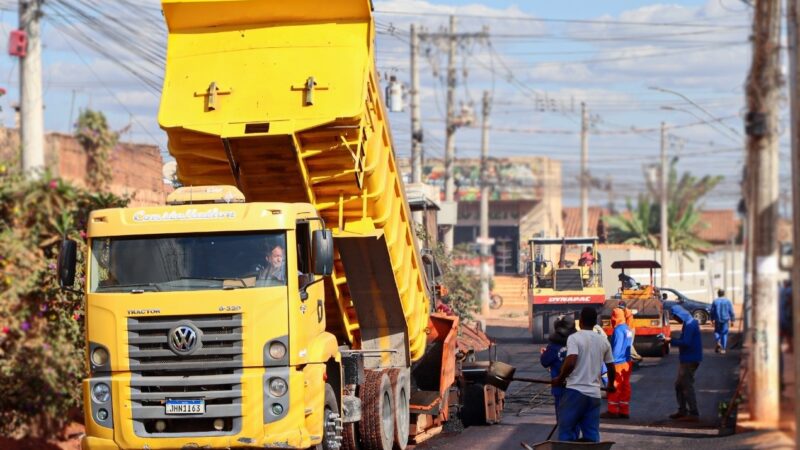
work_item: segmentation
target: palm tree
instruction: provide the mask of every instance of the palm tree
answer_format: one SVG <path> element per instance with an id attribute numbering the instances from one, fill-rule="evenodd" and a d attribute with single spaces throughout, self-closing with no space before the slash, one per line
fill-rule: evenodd
<path id="1" fill-rule="evenodd" d="M 653 203 L 649 197 L 645 195 L 640 195 L 637 204 L 636 208 L 634 208 L 630 199 L 626 199 L 627 212 L 613 216 L 606 217 L 606 223 L 609 228 L 609 241 L 614 242 L 639 245 L 647 248 L 656 249 L 658 242 L 657 236 L 652 231 L 658 227 L 658 211 L 657 204 Z"/>
<path id="2" fill-rule="evenodd" d="M 721 176 L 706 176 L 699 178 L 688 172 L 678 176 L 676 165 L 679 158 L 673 158 L 670 165 L 668 184 L 668 220 L 669 232 L 668 241 L 669 249 L 686 255 L 706 251 L 712 245 L 698 237 L 698 232 L 707 225 L 700 223 L 700 209 L 697 203 L 722 180 Z M 660 186 L 652 180 L 647 180 L 648 194 L 640 194 L 635 210 L 629 198 L 627 202 L 627 211 L 615 216 L 607 217 L 606 222 L 610 229 L 609 241 L 636 244 L 652 249 L 660 248 Z"/>

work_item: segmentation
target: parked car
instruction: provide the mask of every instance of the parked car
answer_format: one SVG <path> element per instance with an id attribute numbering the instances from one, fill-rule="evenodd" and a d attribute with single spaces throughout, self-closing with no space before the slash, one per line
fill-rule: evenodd
<path id="1" fill-rule="evenodd" d="M 661 293 L 667 295 L 667 299 L 662 301 L 666 310 L 677 304 L 682 306 L 684 308 L 701 324 L 705 324 L 709 321 L 711 312 L 711 305 L 712 304 L 688 298 L 680 291 L 670 288 L 659 287 Z"/>

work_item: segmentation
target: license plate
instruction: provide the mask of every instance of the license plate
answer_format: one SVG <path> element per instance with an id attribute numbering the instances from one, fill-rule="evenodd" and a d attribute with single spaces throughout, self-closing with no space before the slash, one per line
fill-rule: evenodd
<path id="1" fill-rule="evenodd" d="M 174 400 L 168 399 L 166 402 L 166 408 L 165 413 L 178 415 L 185 414 L 205 414 L 205 405 L 204 400 Z"/>

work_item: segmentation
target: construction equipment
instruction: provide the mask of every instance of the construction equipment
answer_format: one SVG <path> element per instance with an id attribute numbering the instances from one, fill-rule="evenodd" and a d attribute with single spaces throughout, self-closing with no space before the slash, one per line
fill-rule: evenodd
<path id="1" fill-rule="evenodd" d="M 624 301 L 627 307 L 633 314 L 633 324 L 632 328 L 635 332 L 634 346 L 636 351 L 643 356 L 650 356 L 661 357 L 669 353 L 669 344 L 667 339 L 670 335 L 669 312 L 664 309 L 659 289 L 655 285 L 655 271 L 661 267 L 657 261 L 649 260 L 627 260 L 613 262 L 611 268 L 620 270 L 620 292 L 618 296 L 606 302 L 600 316 L 601 325 L 606 333 L 610 336 L 613 332 L 610 319 L 612 309 L 618 306 L 620 301 Z M 649 273 L 649 284 L 638 283 L 624 271 L 627 269 L 647 269 Z"/>
<path id="2" fill-rule="evenodd" d="M 605 294 L 602 284 L 602 269 L 597 249 L 598 237 L 568 238 L 550 238 L 540 237 L 529 240 L 531 259 L 527 267 L 529 306 L 529 330 L 534 342 L 544 342 L 549 333 L 553 330 L 553 324 L 560 316 L 571 315 L 578 316 L 581 309 L 588 305 L 601 309 L 605 301 Z M 586 251 L 582 246 L 590 246 L 591 261 L 581 257 L 581 253 Z M 559 252 L 553 252 L 557 247 Z"/>
<path id="3" fill-rule="evenodd" d="M 83 449 L 273 448 L 374 449 L 402 448 L 435 432 L 462 405 L 460 363 L 489 342 L 476 330 L 470 340 L 460 339 L 458 317 L 431 313 L 436 286 L 434 260 L 420 258 L 380 93 L 374 61 L 374 27 L 370 0 L 237 0 L 163 0 L 163 11 L 169 32 L 167 58 L 159 121 L 169 138 L 169 151 L 177 162 L 177 177 L 184 186 L 169 196 L 166 206 L 93 211 L 88 224 L 87 287 L 87 335 L 90 376 L 84 381 L 86 425 Z M 59 268 L 64 287 L 74 281 L 75 254 L 66 251 Z M 486 404 L 502 407 L 502 393 L 480 385 Z M 479 412 L 499 420 L 498 410 Z"/>

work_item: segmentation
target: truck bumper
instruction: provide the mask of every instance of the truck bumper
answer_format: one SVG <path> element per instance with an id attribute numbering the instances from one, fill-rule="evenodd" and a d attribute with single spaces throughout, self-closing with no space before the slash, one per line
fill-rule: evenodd
<path id="1" fill-rule="evenodd" d="M 287 368 L 245 368 L 239 379 L 242 392 L 242 416 L 240 429 L 232 433 L 213 436 L 182 435 L 179 431 L 172 435 L 162 435 L 148 436 L 135 433 L 133 424 L 130 374 L 123 373 L 112 376 L 111 381 L 114 402 L 113 413 L 113 427 L 102 427 L 96 421 L 92 413 L 86 414 L 87 434 L 82 441 L 82 450 L 167 450 L 198 449 L 263 448 L 304 449 L 321 442 L 321 435 L 311 435 L 307 427 L 311 424 L 317 424 L 321 428 L 324 383 L 306 383 L 312 380 L 322 380 L 325 367 L 321 364 L 307 364 L 304 371 Z M 272 419 L 264 413 L 271 403 L 280 402 L 269 395 L 265 387 L 270 377 L 277 375 L 286 377 L 289 387 L 285 400 L 285 414 Z M 84 405 L 90 405 L 92 401 L 90 394 L 90 378 L 84 381 Z"/>
<path id="2" fill-rule="evenodd" d="M 308 448 L 308 445 L 292 445 L 291 442 L 299 442 L 303 439 L 299 432 L 288 432 L 278 435 L 272 435 L 267 439 L 258 441 L 247 438 L 241 438 L 236 441 L 223 446 L 214 446 L 210 447 L 203 445 L 198 446 L 197 442 L 197 438 L 173 438 L 168 440 L 173 444 L 168 446 L 148 447 L 141 447 L 142 449 L 153 448 L 158 448 L 164 450 L 176 450 L 205 448 L 210 449 L 248 448 L 271 449 L 303 449 Z M 133 447 L 121 447 L 112 440 L 88 436 L 85 436 L 81 442 L 81 450 L 131 450 Z"/>

